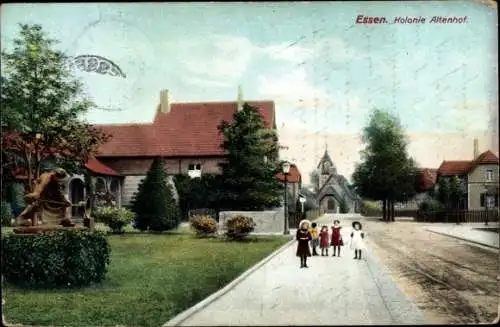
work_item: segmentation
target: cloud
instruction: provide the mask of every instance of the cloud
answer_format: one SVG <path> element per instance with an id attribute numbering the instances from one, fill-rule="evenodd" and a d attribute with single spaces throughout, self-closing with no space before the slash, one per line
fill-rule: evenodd
<path id="1" fill-rule="evenodd" d="M 360 59 L 366 57 L 366 54 L 348 45 L 342 38 L 336 37 L 326 37 L 319 40 L 314 44 L 312 46 L 317 56 L 326 56 L 326 60 L 332 63 L 343 63 L 350 60 L 356 59 Z"/>
<path id="2" fill-rule="evenodd" d="M 247 38 L 222 35 L 215 35 L 207 37 L 202 37 L 191 38 L 175 43 L 178 62 L 188 78 L 184 81 L 190 83 L 194 83 L 204 87 L 221 87 L 224 85 L 234 85 L 244 74 L 253 56 L 253 45 Z"/>
<path id="3" fill-rule="evenodd" d="M 184 84 L 203 88 L 223 88 L 234 87 L 234 83 L 225 82 L 198 77 L 190 76 L 182 76 L 180 81 Z"/>
<path id="4" fill-rule="evenodd" d="M 292 63 L 300 63 L 304 62 L 309 59 L 314 55 L 314 51 L 312 49 L 301 46 L 294 45 L 289 43 L 281 43 L 283 44 L 271 45 L 259 48 L 256 48 L 256 52 L 262 55 L 264 55 L 274 60 L 280 60 Z"/>
<path id="5" fill-rule="evenodd" d="M 323 88 L 316 87 L 309 82 L 306 70 L 302 66 L 290 72 L 286 73 L 281 76 L 268 76 L 262 75 L 258 77 L 258 93 L 264 97 L 271 98 L 282 105 L 290 107 L 313 108 L 327 108 L 330 102 L 327 92 Z"/>

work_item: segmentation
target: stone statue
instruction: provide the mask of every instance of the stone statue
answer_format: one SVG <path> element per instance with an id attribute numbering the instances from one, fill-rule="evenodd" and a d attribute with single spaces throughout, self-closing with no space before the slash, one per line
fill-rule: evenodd
<path id="1" fill-rule="evenodd" d="M 63 189 L 67 179 L 67 174 L 65 170 L 60 167 L 52 171 L 43 173 L 38 180 L 35 181 L 33 191 L 25 196 L 27 206 L 16 219 L 17 225 L 22 227 L 45 225 L 52 226 L 57 225 L 65 227 L 74 227 L 75 223 L 70 219 L 66 217 L 66 209 L 72 205 L 64 195 Z"/>

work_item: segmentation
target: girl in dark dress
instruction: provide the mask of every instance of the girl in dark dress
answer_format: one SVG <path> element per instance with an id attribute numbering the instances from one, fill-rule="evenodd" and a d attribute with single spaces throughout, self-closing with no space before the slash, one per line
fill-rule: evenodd
<path id="1" fill-rule="evenodd" d="M 320 240 L 321 256 L 324 256 L 326 251 L 326 256 L 328 256 L 329 240 L 328 226 L 324 225 L 321 230 L 319 234 Z"/>
<path id="2" fill-rule="evenodd" d="M 298 242 L 296 255 L 299 257 L 301 261 L 300 268 L 308 268 L 307 263 L 307 257 L 311 256 L 309 245 L 309 240 L 311 239 L 311 235 L 309 231 L 309 227 L 310 223 L 308 220 L 302 220 L 299 225 L 299 227 L 296 234 L 296 238 Z"/>
<path id="3" fill-rule="evenodd" d="M 331 244 L 333 248 L 333 256 L 336 256 L 336 253 L 340 258 L 340 254 L 341 246 L 343 246 L 343 242 L 341 232 L 340 220 L 334 220 L 334 224 L 331 228 Z"/>

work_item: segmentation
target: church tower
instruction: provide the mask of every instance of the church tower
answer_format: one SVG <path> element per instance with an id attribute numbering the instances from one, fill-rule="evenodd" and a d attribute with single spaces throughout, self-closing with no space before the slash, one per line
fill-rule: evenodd
<path id="1" fill-rule="evenodd" d="M 317 168 L 319 175 L 319 188 L 321 188 L 326 182 L 331 175 L 336 175 L 337 171 L 335 166 L 328 152 L 328 149 L 325 149 L 325 152 L 323 156 L 318 164 Z"/>

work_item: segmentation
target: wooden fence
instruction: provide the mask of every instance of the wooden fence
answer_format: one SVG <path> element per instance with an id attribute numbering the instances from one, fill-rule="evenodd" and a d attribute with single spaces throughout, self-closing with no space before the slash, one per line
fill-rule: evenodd
<path id="1" fill-rule="evenodd" d="M 475 223 L 489 221 L 499 221 L 499 213 L 498 209 L 492 209 L 490 210 L 462 210 L 442 212 L 428 213 L 427 214 L 418 210 L 395 210 L 395 217 L 409 217 L 413 218 L 417 221 L 434 222 L 448 222 L 471 223 Z M 369 214 L 364 213 L 364 216 L 377 217 L 381 217 L 383 212 L 369 212 Z"/>
<path id="2" fill-rule="evenodd" d="M 416 218 L 417 221 L 434 222 L 444 222 L 467 223 L 482 223 L 487 222 L 499 221 L 499 213 L 498 209 L 494 210 L 462 210 L 445 212 L 431 213 L 424 214 L 419 212 Z"/>

